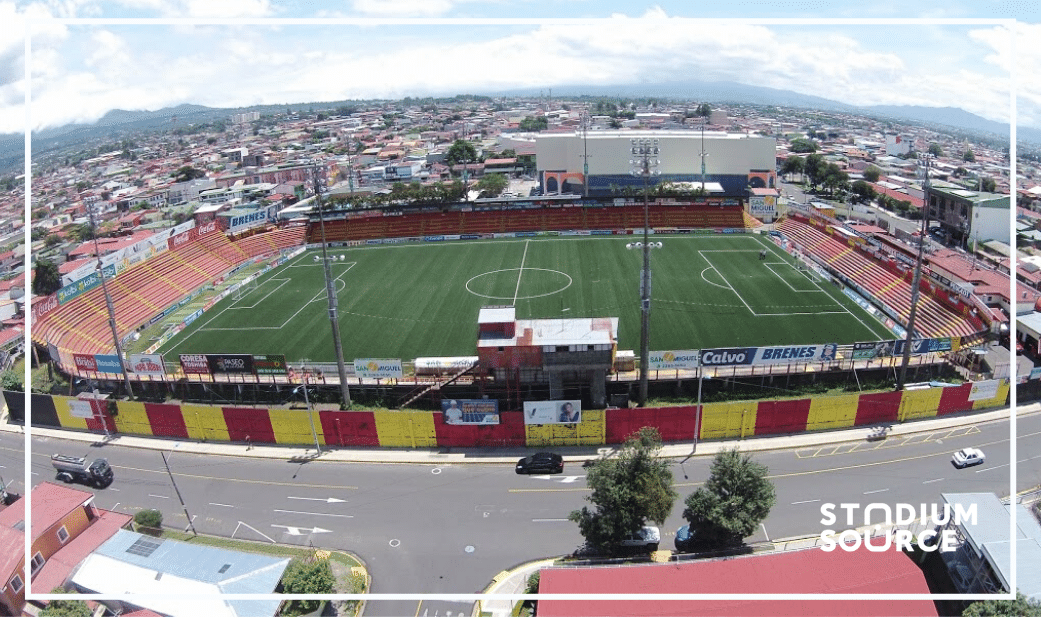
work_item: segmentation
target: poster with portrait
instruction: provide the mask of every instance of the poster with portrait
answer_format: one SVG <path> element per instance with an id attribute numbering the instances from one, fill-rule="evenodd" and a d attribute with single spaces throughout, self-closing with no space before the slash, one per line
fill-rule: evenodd
<path id="1" fill-rule="evenodd" d="M 442 410 L 444 422 L 450 425 L 498 425 L 500 421 L 497 400 L 480 399 L 476 400 L 458 399 L 442 400 Z"/>
<path id="2" fill-rule="evenodd" d="M 548 424 L 573 424 L 581 422 L 581 400 L 559 400 L 554 401 L 524 402 L 524 422 L 529 425 Z"/>

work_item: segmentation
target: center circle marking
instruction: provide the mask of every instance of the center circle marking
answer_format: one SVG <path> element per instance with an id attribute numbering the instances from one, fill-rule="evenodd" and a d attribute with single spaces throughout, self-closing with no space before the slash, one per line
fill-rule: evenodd
<path id="1" fill-rule="evenodd" d="M 541 271 L 561 275 L 567 279 L 567 283 L 558 289 L 541 294 L 524 296 L 516 296 L 516 300 L 522 300 L 533 299 L 548 296 L 562 292 L 572 286 L 573 280 L 571 276 L 561 271 L 550 269 L 525 267 L 524 269 L 516 268 L 502 269 L 491 271 L 477 275 L 468 280 L 465 285 L 467 291 L 476 296 L 494 300 L 514 300 L 514 296 L 496 296 L 480 293 L 471 288 L 471 283 L 480 278 L 486 276 L 504 272 L 522 271 Z"/>

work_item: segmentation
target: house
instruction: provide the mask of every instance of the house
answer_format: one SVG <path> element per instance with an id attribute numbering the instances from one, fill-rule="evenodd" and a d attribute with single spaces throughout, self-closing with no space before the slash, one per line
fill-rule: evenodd
<path id="1" fill-rule="evenodd" d="M 220 617 L 225 616 L 275 616 L 280 604 L 280 600 L 225 600 L 222 595 L 269 595 L 275 592 L 290 559 L 197 545 L 147 536 L 126 530 L 120 530 L 82 562 L 71 578 L 71 582 L 79 592 L 107 597 L 142 595 L 132 604 L 114 601 L 108 603 L 111 610 L 126 613 L 140 606 L 163 615 Z"/>
<path id="2" fill-rule="evenodd" d="M 92 493 L 44 481 L 32 489 L 31 498 L 33 508 L 30 521 L 31 545 L 31 572 L 29 576 L 34 594 L 46 592 L 63 585 L 76 565 L 119 530 L 130 524 L 131 516 L 96 508 Z M 12 615 L 21 615 L 25 599 L 24 547 L 25 521 L 24 501 L 20 499 L 0 513 L 0 577 L 4 578 L 0 592 L 0 604 Z"/>

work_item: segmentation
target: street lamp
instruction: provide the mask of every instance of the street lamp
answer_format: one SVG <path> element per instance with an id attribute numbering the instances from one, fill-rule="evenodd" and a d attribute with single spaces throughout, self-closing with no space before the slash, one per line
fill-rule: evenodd
<path id="1" fill-rule="evenodd" d="M 643 265 L 641 273 L 641 348 L 639 406 L 646 405 L 648 392 L 649 330 L 651 291 L 650 251 L 652 246 L 649 240 L 649 207 L 648 180 L 651 175 L 656 175 L 660 172 L 656 168 L 660 165 L 658 139 L 631 139 L 631 175 L 643 177 L 644 195 L 644 226 L 642 243 L 630 243 L 627 248 L 641 248 L 643 253 Z M 660 248 L 662 243 L 658 242 L 655 248 Z"/>
<path id="2" fill-rule="evenodd" d="M 902 390 L 905 386 L 907 369 L 909 364 L 919 297 L 919 289 L 925 246 L 925 239 L 928 228 L 930 201 L 930 191 L 929 172 L 932 155 L 922 154 L 922 159 L 925 170 L 923 189 L 924 200 L 923 204 L 922 221 L 918 241 L 918 250 L 912 285 L 909 316 L 901 366 L 897 381 L 896 390 Z"/>

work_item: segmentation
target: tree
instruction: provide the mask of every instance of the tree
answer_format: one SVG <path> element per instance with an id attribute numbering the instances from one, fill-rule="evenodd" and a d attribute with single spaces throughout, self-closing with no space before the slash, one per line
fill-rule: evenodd
<path id="1" fill-rule="evenodd" d="M 759 525 L 767 516 L 775 503 L 776 497 L 772 482 L 767 479 L 768 470 L 764 465 L 754 462 L 749 455 L 742 455 L 737 448 L 720 451 L 714 458 L 709 478 L 703 486 L 687 497 L 683 514 L 695 536 L 696 544 L 707 549 L 725 548 L 740 545 L 744 539 L 754 533 Z"/>
<path id="2" fill-rule="evenodd" d="M 496 173 L 492 173 L 483 175 L 474 186 L 480 193 L 479 197 L 497 197 L 508 187 L 509 182 L 504 174 Z"/>
<path id="3" fill-rule="evenodd" d="M 334 592 L 335 579 L 328 559 L 322 559 L 305 562 L 298 559 L 292 559 L 281 579 L 282 591 L 286 594 L 330 594 Z M 285 616 L 298 616 L 311 613 L 317 610 L 321 604 L 321 600 L 294 600 L 288 602 L 282 613 Z"/>
<path id="4" fill-rule="evenodd" d="M 457 139 L 448 150 L 445 157 L 445 161 L 450 165 L 470 163 L 477 160 L 477 153 L 475 147 L 471 142 L 461 139 Z"/>
<path id="5" fill-rule="evenodd" d="M 96 229 L 91 223 L 88 222 L 70 227 L 68 234 L 71 239 L 80 242 L 84 242 L 95 239 L 96 233 Z"/>
<path id="6" fill-rule="evenodd" d="M 518 124 L 521 131 L 531 131 L 535 132 L 544 130 L 548 128 L 548 119 L 544 116 L 527 116 Z"/>
<path id="7" fill-rule="evenodd" d="M 870 165 L 863 171 L 863 176 L 866 181 L 872 183 L 877 183 L 881 175 L 881 171 L 877 166 Z"/>
<path id="8" fill-rule="evenodd" d="M 995 192 L 996 188 L 996 181 L 992 178 L 988 177 L 984 177 L 981 181 L 980 186 L 982 191 L 987 192 Z"/>
<path id="9" fill-rule="evenodd" d="M 1041 604 L 1028 600 L 1022 592 L 1017 591 L 1016 600 L 992 600 L 978 601 L 971 604 L 962 612 L 962 617 L 979 617 L 986 616 L 1009 617 L 1019 616 L 1030 617 L 1041 617 Z"/>
<path id="10" fill-rule="evenodd" d="M 963 161 L 968 162 L 975 162 L 975 158 L 974 153 L 971 149 L 966 149 L 962 157 Z"/>
<path id="11" fill-rule="evenodd" d="M 796 138 L 790 141 L 789 151 L 797 153 L 813 153 L 817 151 L 818 147 L 814 141 L 803 138 Z"/>
<path id="12" fill-rule="evenodd" d="M 929 145 L 928 149 L 928 153 L 936 157 L 944 157 L 944 152 L 941 146 L 934 142 Z"/>
<path id="13" fill-rule="evenodd" d="M 668 518 L 678 494 L 672 486 L 673 476 L 668 463 L 658 457 L 662 442 L 656 427 L 645 427 L 629 436 L 616 457 L 604 456 L 594 461 L 588 470 L 587 483 L 592 490 L 586 499 L 596 506 L 594 511 L 586 507 L 571 512 L 568 519 L 578 524 L 581 533 L 591 547 L 607 551 L 615 551 L 623 539 L 639 530 L 649 520 L 661 525 Z"/>
<path id="14" fill-rule="evenodd" d="M 40 257 L 36 262 L 35 273 L 32 284 L 32 290 L 35 295 L 44 296 L 51 294 L 55 292 L 62 287 L 60 273 L 57 265 L 53 262 L 45 258 Z"/>
<path id="15" fill-rule="evenodd" d="M 806 156 L 804 163 L 804 172 L 810 183 L 811 189 L 815 189 L 817 185 L 821 183 L 824 177 L 826 171 L 827 165 L 822 155 L 816 153 Z"/>
<path id="16" fill-rule="evenodd" d="M 175 182 L 183 182 L 205 177 L 206 175 L 205 171 L 197 169 L 191 166 L 183 166 L 172 174 Z"/>
<path id="17" fill-rule="evenodd" d="M 802 174 L 805 168 L 805 162 L 803 158 L 795 155 L 791 155 L 787 157 L 782 165 L 781 173 L 790 179 L 791 175 L 798 173 L 798 174 Z"/>
<path id="18" fill-rule="evenodd" d="M 852 183 L 850 187 L 850 191 L 855 197 L 855 201 L 866 203 L 870 202 L 876 198 L 877 193 L 871 185 L 863 180 L 859 180 Z"/>
<path id="19" fill-rule="evenodd" d="M 93 613 L 84 601 L 76 599 L 56 599 L 47 602 L 47 605 L 42 609 L 38 615 L 42 617 L 88 617 L 93 615 Z M 69 591 L 61 587 L 52 590 L 51 593 L 62 595 L 77 592 L 75 591 Z"/>

